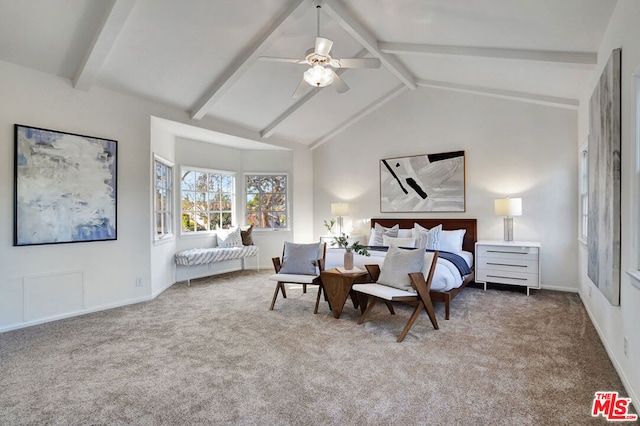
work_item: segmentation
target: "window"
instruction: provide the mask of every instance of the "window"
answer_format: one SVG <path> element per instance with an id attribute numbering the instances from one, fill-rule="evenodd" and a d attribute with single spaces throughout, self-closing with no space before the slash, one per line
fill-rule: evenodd
<path id="1" fill-rule="evenodd" d="M 172 179 L 173 169 L 172 164 L 156 156 L 154 161 L 155 167 L 154 215 L 155 225 L 155 239 L 159 240 L 173 235 L 173 210 Z"/>
<path id="2" fill-rule="evenodd" d="M 255 228 L 270 229 L 285 229 L 289 227 L 287 201 L 287 176 L 283 174 L 252 174 L 246 176 L 246 204 L 247 224 L 253 224 Z"/>
<path id="3" fill-rule="evenodd" d="M 230 227 L 234 221 L 235 213 L 235 178 L 232 173 L 186 168 L 182 168 L 181 173 L 181 225 L 182 233 L 194 233 L 211 231 L 217 229 L 225 229 Z"/>
<path id="4" fill-rule="evenodd" d="M 579 224 L 580 222 L 579 236 L 580 240 L 586 242 L 588 235 L 588 215 L 589 211 L 588 192 L 588 150 L 585 146 L 580 154 L 580 192 L 579 196 L 580 200 L 580 205 L 579 207 L 580 215 Z"/>

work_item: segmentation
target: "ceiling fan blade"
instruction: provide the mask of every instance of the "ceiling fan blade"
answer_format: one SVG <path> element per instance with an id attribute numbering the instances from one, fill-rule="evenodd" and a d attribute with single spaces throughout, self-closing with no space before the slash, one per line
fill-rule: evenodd
<path id="1" fill-rule="evenodd" d="M 310 87 L 306 81 L 302 78 L 299 84 L 294 92 L 292 96 L 294 98 L 298 98 L 302 97 L 305 92 L 307 87 Z"/>
<path id="2" fill-rule="evenodd" d="M 322 37 L 316 37 L 315 50 L 314 50 L 317 55 L 324 56 L 328 56 L 333 44 L 334 43 L 330 40 L 326 38 Z"/>
<path id="3" fill-rule="evenodd" d="M 331 71 L 333 74 L 334 79 L 332 83 L 335 89 L 338 93 L 343 93 L 349 90 L 349 86 L 332 70 Z"/>
<path id="4" fill-rule="evenodd" d="M 381 64 L 380 60 L 377 58 L 347 58 L 343 59 L 332 59 L 330 65 L 335 68 L 379 68 Z"/>
<path id="5" fill-rule="evenodd" d="M 260 60 L 276 62 L 290 63 L 305 64 L 307 63 L 305 59 L 286 58 L 274 57 L 260 56 L 259 58 Z"/>

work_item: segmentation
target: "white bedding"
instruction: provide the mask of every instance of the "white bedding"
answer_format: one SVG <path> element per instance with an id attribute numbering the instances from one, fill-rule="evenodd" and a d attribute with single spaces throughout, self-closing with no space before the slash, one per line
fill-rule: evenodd
<path id="1" fill-rule="evenodd" d="M 447 291 L 460 286 L 463 282 L 463 278 L 454 264 L 447 260 L 439 257 L 437 263 L 432 283 L 431 289 L 437 291 Z M 365 256 L 354 253 L 354 266 L 365 270 L 365 264 L 377 264 L 382 266 L 386 252 L 370 250 L 370 256 Z M 325 259 L 325 270 L 344 265 L 344 249 L 340 248 L 327 248 Z M 468 265 L 471 267 L 473 263 L 473 255 L 471 252 L 463 251 L 455 254 L 457 254 L 464 258 Z"/>

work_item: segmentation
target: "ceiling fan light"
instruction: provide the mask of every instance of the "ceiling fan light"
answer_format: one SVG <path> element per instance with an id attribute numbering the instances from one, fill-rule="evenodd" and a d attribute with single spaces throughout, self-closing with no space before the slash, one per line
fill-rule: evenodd
<path id="1" fill-rule="evenodd" d="M 322 87 L 326 86 L 330 84 L 334 81 L 334 74 L 332 70 L 328 69 L 321 65 L 315 65 L 307 70 L 304 74 L 304 80 L 309 84 L 315 87 Z"/>

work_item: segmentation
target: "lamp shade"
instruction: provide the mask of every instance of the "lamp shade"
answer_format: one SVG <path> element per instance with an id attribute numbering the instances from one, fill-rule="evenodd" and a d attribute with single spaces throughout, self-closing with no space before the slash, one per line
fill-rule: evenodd
<path id="1" fill-rule="evenodd" d="M 349 211 L 349 207 L 348 203 L 332 203 L 331 206 L 331 212 L 332 216 L 344 216 L 348 215 Z"/>
<path id="2" fill-rule="evenodd" d="M 522 216 L 522 198 L 505 198 L 503 199 L 494 199 L 494 206 L 495 214 L 499 216 Z"/>

